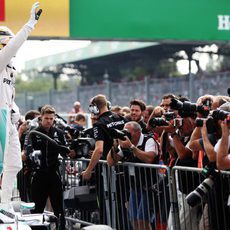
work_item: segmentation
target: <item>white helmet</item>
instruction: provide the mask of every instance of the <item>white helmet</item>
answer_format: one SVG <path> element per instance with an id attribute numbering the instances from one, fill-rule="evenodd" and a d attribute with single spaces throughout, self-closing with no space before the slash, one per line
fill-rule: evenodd
<path id="1" fill-rule="evenodd" d="M 14 34 L 8 27 L 4 26 L 0 26 L 0 49 L 9 42 L 10 39 L 15 36 Z"/>

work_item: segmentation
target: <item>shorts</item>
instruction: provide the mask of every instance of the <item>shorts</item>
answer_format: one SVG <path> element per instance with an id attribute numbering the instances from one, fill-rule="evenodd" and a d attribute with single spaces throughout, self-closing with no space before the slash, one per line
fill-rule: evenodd
<path id="1" fill-rule="evenodd" d="M 145 220 L 151 222 L 152 222 L 153 218 L 152 214 L 150 211 L 150 202 L 148 201 L 146 191 L 142 190 L 143 191 L 134 191 L 132 188 L 130 192 L 129 203 L 129 219 L 130 221 L 139 220 Z"/>

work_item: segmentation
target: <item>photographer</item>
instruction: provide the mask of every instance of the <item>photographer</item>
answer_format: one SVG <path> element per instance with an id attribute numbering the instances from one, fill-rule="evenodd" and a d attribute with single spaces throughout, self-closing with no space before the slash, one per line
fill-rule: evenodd
<path id="1" fill-rule="evenodd" d="M 217 141 L 221 136 L 221 130 L 220 125 L 222 121 L 221 121 L 226 114 L 226 112 L 219 110 L 213 110 L 208 117 L 209 118 L 200 119 L 196 122 L 198 127 L 194 131 L 191 142 L 190 146 L 193 150 L 200 151 L 204 150 L 203 164 L 204 170 L 203 168 L 202 174 L 206 180 L 201 183 L 206 185 L 207 191 L 201 197 L 201 193 L 198 192 L 199 199 L 205 203 L 205 205 L 200 223 L 200 226 L 203 226 L 205 221 L 209 223 L 205 223 L 206 227 L 208 226 L 211 229 L 229 229 L 229 211 L 226 204 L 227 202 L 229 190 L 227 180 L 220 174 L 215 171 L 216 167 L 217 154 L 215 144 L 216 146 Z M 211 217 L 209 222 L 206 220 L 208 216 Z M 197 195 L 193 195 L 189 198 L 193 198 Z M 192 201 L 192 199 L 188 199 L 188 202 Z"/>
<path id="2" fill-rule="evenodd" d="M 219 142 L 215 147 L 215 149 L 217 152 L 217 168 L 220 170 L 230 170 L 230 130 L 230 122 L 223 121 L 221 125 L 222 131 L 222 136 Z M 217 146 L 219 147 L 216 147 Z"/>
<path id="3" fill-rule="evenodd" d="M 179 113 L 176 109 L 174 118 L 168 119 L 168 126 L 166 126 L 163 134 L 161 137 L 161 143 L 162 153 L 164 154 L 169 151 L 173 152 L 172 147 L 174 150 L 174 162 L 172 162 L 172 157 L 171 160 L 170 165 L 174 165 L 188 167 L 197 167 L 197 161 L 192 159 L 193 152 L 188 147 L 191 135 L 195 127 L 195 123 L 193 114 L 184 114 L 180 111 Z M 181 229 L 186 229 L 189 225 L 193 229 L 197 229 L 198 223 L 197 214 L 199 209 L 195 208 L 191 209 L 185 202 L 185 198 L 187 194 L 195 189 L 198 184 L 198 178 L 193 173 L 189 172 L 182 171 L 178 171 L 177 175 L 178 181 L 178 192 L 177 190 L 178 197 L 179 209 L 180 221 L 180 225 Z M 183 103 L 185 102 L 189 102 L 188 98 L 180 97 L 179 101 Z M 168 225 L 171 226 L 171 214 L 168 220 Z M 177 113 L 183 114 L 183 117 Z"/>
<path id="4" fill-rule="evenodd" d="M 156 141 L 150 136 L 145 135 L 141 133 L 141 128 L 139 124 L 135 121 L 126 122 L 125 127 L 130 135 L 130 139 L 126 135 L 125 140 L 119 140 L 120 147 L 118 152 L 110 151 L 107 157 L 107 161 L 110 166 L 116 164 L 120 160 L 125 158 L 127 162 L 142 163 L 146 163 L 151 164 L 155 162 L 159 153 L 159 147 Z M 129 218 L 133 225 L 133 229 L 150 229 L 150 225 L 151 223 L 149 205 L 147 202 L 147 198 L 148 182 L 144 179 L 146 179 L 144 169 L 139 169 L 135 168 L 135 178 L 137 178 L 136 185 L 131 177 L 131 187 L 129 199 L 129 206 L 128 210 L 129 214 Z M 126 156 L 128 150 L 132 152 L 128 155 L 130 156 Z M 147 174 L 147 178 L 150 179 L 149 174 Z M 147 169 L 146 173 L 150 173 Z M 140 175 L 141 177 L 141 181 L 139 181 Z M 154 181 L 156 178 L 153 178 Z"/>
<path id="5" fill-rule="evenodd" d="M 31 135 L 29 141 L 30 141 L 27 147 L 27 153 L 30 154 L 30 158 L 34 157 L 34 163 L 32 180 L 31 185 L 32 201 L 35 202 L 35 206 L 34 213 L 43 213 L 48 197 L 50 198 L 52 208 L 53 208 L 55 215 L 58 219 L 60 215 L 60 220 L 61 229 L 65 230 L 65 224 L 63 202 L 63 194 L 62 183 L 60 174 L 59 169 L 59 164 L 58 155 L 60 154 L 66 157 L 66 152 L 60 152 L 46 139 L 37 134 L 35 135 Z M 54 127 L 53 127 L 55 116 L 55 109 L 49 105 L 44 105 L 41 110 L 41 122 L 39 127 L 34 130 L 46 135 L 58 143 L 65 145 L 64 133 L 60 130 Z M 31 152 L 31 145 L 33 150 L 39 150 L 39 152 Z M 70 153 L 73 151 L 71 149 Z"/>
<path id="6" fill-rule="evenodd" d="M 210 103 L 210 109 L 213 110 L 217 109 L 218 108 L 223 104 L 227 102 L 230 102 L 230 97 L 228 96 L 223 95 L 219 95 L 213 96 L 215 95 L 211 95 L 205 94 L 207 95 L 204 95 L 198 98 L 196 103 L 199 105 L 203 105 L 206 101 L 209 101 Z"/>
<path id="7" fill-rule="evenodd" d="M 222 107 L 222 109 L 226 108 L 225 110 L 229 112 L 229 114 L 227 118 L 223 121 L 221 122 L 221 126 L 222 134 L 221 138 L 217 143 L 215 147 L 215 151 L 217 152 L 217 168 L 220 170 L 230 170 L 230 129 L 230 101 L 229 103 L 225 103 Z"/>

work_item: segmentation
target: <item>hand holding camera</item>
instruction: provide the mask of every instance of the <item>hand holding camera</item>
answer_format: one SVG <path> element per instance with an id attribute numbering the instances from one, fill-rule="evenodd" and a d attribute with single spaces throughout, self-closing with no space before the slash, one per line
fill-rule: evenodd
<path id="1" fill-rule="evenodd" d="M 119 140 L 119 144 L 123 149 L 127 149 L 131 147 L 129 146 L 132 146 L 132 144 L 130 140 L 127 136 L 125 136 L 125 140 Z"/>
<path id="2" fill-rule="evenodd" d="M 230 121 L 229 123 L 227 119 L 225 119 L 225 120 L 221 122 L 221 124 L 222 136 L 226 136 L 225 135 L 227 136 L 230 135 Z"/>

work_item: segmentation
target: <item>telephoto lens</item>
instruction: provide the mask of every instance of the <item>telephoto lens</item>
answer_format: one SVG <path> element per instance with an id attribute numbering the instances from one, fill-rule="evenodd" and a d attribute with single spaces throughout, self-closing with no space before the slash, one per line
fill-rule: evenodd
<path id="1" fill-rule="evenodd" d="M 186 199 L 187 203 L 192 207 L 194 207 L 199 204 L 200 204 L 203 198 L 209 191 L 212 187 L 214 183 L 213 179 L 209 177 L 208 177 L 193 191 L 187 195 L 185 199 Z"/>

